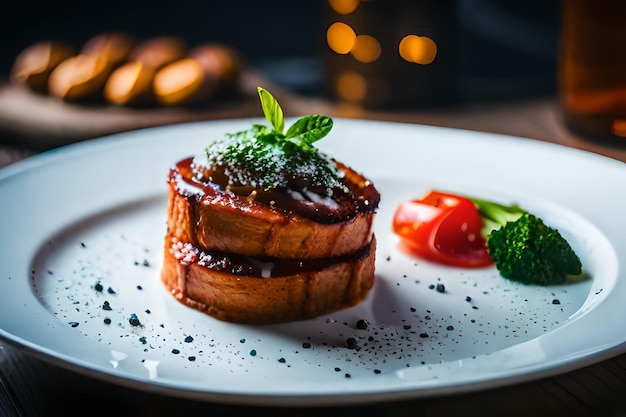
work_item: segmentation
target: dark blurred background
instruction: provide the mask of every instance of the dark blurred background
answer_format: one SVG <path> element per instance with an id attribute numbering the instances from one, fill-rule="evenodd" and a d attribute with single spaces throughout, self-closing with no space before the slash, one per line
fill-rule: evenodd
<path id="1" fill-rule="evenodd" d="M 105 2 L 69 0 L 43 1 L 11 1 L 3 4 L 0 40 L 0 76 L 5 77 L 18 53 L 32 43 L 46 39 L 62 40 L 78 46 L 96 34 L 109 31 L 124 31 L 140 39 L 163 35 L 180 36 L 192 44 L 213 41 L 229 44 L 238 50 L 249 64 L 265 72 L 275 82 L 303 95 L 322 95 L 325 59 L 329 51 L 324 39 L 329 17 L 328 1 L 267 0 L 262 2 L 179 0 L 171 2 L 157 2 L 145 0 L 110 0 Z M 560 1 L 556 0 L 383 0 L 377 0 L 390 9 L 401 10 L 405 5 L 418 3 L 446 5 L 446 19 L 458 29 L 459 61 L 458 66 L 459 97 L 463 100 L 483 100 L 551 94 L 555 91 L 556 59 L 558 44 Z"/>

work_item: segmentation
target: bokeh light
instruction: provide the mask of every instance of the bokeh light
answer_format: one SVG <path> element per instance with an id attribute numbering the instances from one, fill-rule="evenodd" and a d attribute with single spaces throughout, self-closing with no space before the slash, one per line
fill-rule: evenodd
<path id="1" fill-rule="evenodd" d="M 335 22 L 327 29 L 327 42 L 329 47 L 335 52 L 339 54 L 348 54 L 352 49 L 356 40 L 356 32 L 348 25 L 341 22 Z"/>
<path id="2" fill-rule="evenodd" d="M 367 82 L 363 76 L 357 72 L 353 71 L 346 71 L 336 76 L 336 92 L 340 98 L 348 101 L 357 102 L 361 101 L 367 96 Z"/>
<path id="3" fill-rule="evenodd" d="M 425 36 L 407 35 L 399 42 L 399 53 L 402 58 L 409 62 L 425 65 L 432 63 L 437 55 L 437 44 L 430 38 Z"/>
<path id="4" fill-rule="evenodd" d="M 374 37 L 367 35 L 358 35 L 355 40 L 354 46 L 350 52 L 355 59 L 363 63 L 368 63 L 373 62 L 379 58 L 381 54 L 382 49 L 380 43 Z"/>
<path id="5" fill-rule="evenodd" d="M 360 3 L 360 0 L 329 0 L 328 2 L 332 10 L 340 14 L 346 15 L 351 13 L 355 11 L 358 7 Z"/>

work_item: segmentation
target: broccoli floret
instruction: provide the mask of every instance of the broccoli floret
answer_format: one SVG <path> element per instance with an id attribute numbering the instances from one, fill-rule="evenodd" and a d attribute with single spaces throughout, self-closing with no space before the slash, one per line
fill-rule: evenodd
<path id="1" fill-rule="evenodd" d="M 515 205 L 509 206 L 483 200 L 471 198 L 484 222 L 483 233 L 486 239 L 488 252 L 498 270 L 503 277 L 526 284 L 547 285 L 562 284 L 569 275 L 578 275 L 582 273 L 582 265 L 579 258 L 564 237 L 555 229 L 546 225 L 540 218 Z"/>

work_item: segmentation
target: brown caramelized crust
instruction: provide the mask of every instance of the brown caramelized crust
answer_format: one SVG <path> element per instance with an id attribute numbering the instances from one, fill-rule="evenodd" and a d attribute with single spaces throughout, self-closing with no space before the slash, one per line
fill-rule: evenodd
<path id="1" fill-rule="evenodd" d="M 204 251 L 218 251 L 246 255 L 298 259 L 335 257 L 355 252 L 370 243 L 373 235 L 373 220 L 380 197 L 373 185 L 359 174 L 347 167 L 341 166 L 345 173 L 346 184 L 354 196 L 353 201 L 340 203 L 338 208 L 329 208 L 321 203 L 303 203 L 289 211 L 259 203 L 212 185 L 194 181 L 189 166 L 191 158 L 183 161 L 170 171 L 167 231 L 179 241 L 188 242 Z M 323 219 L 318 217 L 320 212 L 324 213 Z"/>
<path id="2" fill-rule="evenodd" d="M 254 324 L 267 324 L 308 319 L 355 305 L 366 298 L 375 281 L 374 269 L 376 245 L 375 237 L 361 250 L 353 254 L 313 264 L 303 269 L 285 268 L 286 275 L 262 277 L 255 273 L 250 275 L 243 272 L 236 274 L 231 269 L 211 266 L 202 261 L 204 254 L 192 245 L 182 243 L 169 234 L 166 239 L 164 261 L 161 278 L 165 286 L 177 300 L 223 321 Z M 283 262 L 275 259 L 276 264 Z"/>

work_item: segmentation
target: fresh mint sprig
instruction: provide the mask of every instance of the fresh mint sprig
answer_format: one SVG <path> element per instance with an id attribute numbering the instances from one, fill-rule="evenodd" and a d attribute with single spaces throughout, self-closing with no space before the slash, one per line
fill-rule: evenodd
<path id="1" fill-rule="evenodd" d="M 297 120 L 289 128 L 285 134 L 284 129 L 285 123 L 283 110 L 271 93 L 262 87 L 257 87 L 258 92 L 265 117 L 273 127 L 276 135 L 275 142 L 280 145 L 283 142 L 293 143 L 299 151 L 309 152 L 314 150 L 313 144 L 327 135 L 332 128 L 333 122 L 330 117 L 321 115 L 311 115 L 305 116 Z"/>
<path id="2" fill-rule="evenodd" d="M 257 87 L 264 116 L 271 125 L 255 124 L 247 130 L 225 135 L 225 140 L 216 141 L 206 148 L 210 163 L 227 167 L 232 182 L 240 185 L 245 184 L 266 188 L 287 186 L 290 178 L 306 179 L 310 186 L 315 187 L 323 186 L 332 188 L 342 186 L 340 178 L 341 174 L 337 172 L 335 163 L 317 151 L 314 143 L 327 136 L 333 126 L 333 121 L 330 117 L 321 115 L 310 115 L 299 118 L 285 131 L 285 122 L 283 110 L 271 93 L 262 87 Z"/>

